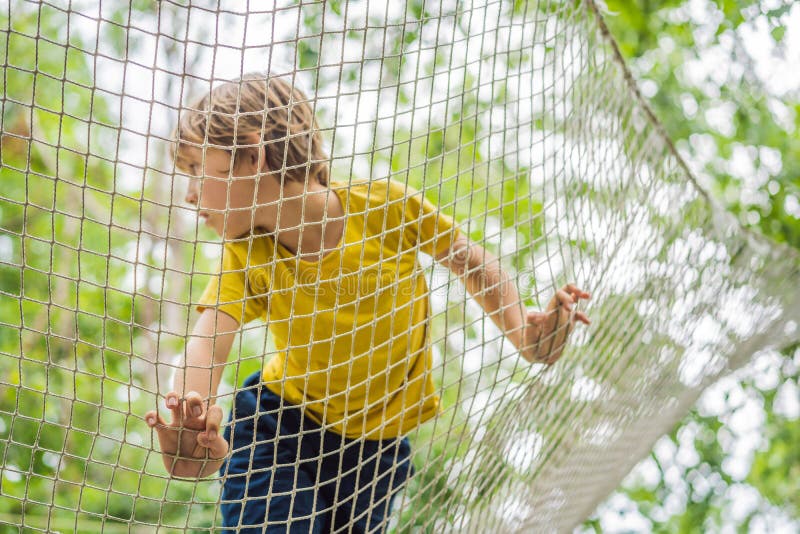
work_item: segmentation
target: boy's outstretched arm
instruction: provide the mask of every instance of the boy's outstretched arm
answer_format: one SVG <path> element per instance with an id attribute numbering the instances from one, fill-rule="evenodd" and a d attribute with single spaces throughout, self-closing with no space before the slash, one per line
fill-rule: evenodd
<path id="1" fill-rule="evenodd" d="M 449 249 L 434 258 L 462 278 L 468 291 L 520 352 L 527 361 L 551 364 L 560 358 L 572 327 L 578 321 L 589 324 L 589 319 L 583 312 L 573 311 L 573 305 L 580 299 L 589 299 L 590 295 L 572 285 L 567 285 L 557 291 L 544 312 L 526 309 L 514 283 L 503 270 L 498 259 L 479 245 L 471 242 L 463 234 L 459 234 Z"/>
<path id="2" fill-rule="evenodd" d="M 186 347 L 185 369 L 177 369 L 174 379 L 174 390 L 165 395 L 165 405 L 171 413 L 171 420 L 168 424 L 157 411 L 150 411 L 145 416 L 146 423 L 157 432 L 165 467 L 170 474 L 177 477 L 197 478 L 207 476 L 217 471 L 228 451 L 228 442 L 220 435 L 219 428 L 223 418 L 222 409 L 214 404 L 215 397 L 222 373 L 239 326 L 237 321 L 225 313 L 210 309 L 204 309 L 196 323 Z"/>

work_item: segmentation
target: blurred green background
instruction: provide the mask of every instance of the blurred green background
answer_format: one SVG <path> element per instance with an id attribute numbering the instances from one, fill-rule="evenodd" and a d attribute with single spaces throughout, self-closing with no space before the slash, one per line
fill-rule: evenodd
<path id="1" fill-rule="evenodd" d="M 115 93 L 97 89 L 95 80 L 105 60 L 149 55 L 154 36 L 134 29 L 131 20 L 160 20 L 165 34 L 180 35 L 177 7 L 140 2 L 103 8 L 101 22 L 70 16 L 63 8 L 14 1 L 0 11 L 0 49 L 6 60 L 2 82 L 2 230 L 0 245 L 0 451 L 3 466 L 0 523 L 66 531 L 128 531 L 127 521 L 172 530 L 209 527 L 216 521 L 217 484 L 168 481 L 141 417 L 169 387 L 169 369 L 182 349 L 182 336 L 190 323 L 187 295 L 199 296 L 205 278 L 187 272 L 210 272 L 217 247 L 190 239 L 214 240 L 173 205 L 183 196 L 179 180 L 172 182 L 162 140 L 169 131 L 119 123 L 128 113 L 124 79 Z M 607 2 L 601 7 L 641 90 L 703 185 L 746 226 L 800 249 L 800 137 L 796 131 L 800 86 L 787 69 L 800 66 L 786 27 L 800 19 L 800 7 L 789 2 Z M 716 385 L 584 525 L 583 530 L 697 531 L 797 525 L 800 508 L 800 425 L 790 397 L 796 398 L 800 353 L 797 346 L 755 357 L 752 365 Z M 527 174 L 492 158 L 485 140 L 491 123 L 468 118 L 492 116 L 488 110 L 508 97 L 503 87 L 486 99 L 475 89 L 480 82 L 464 74 L 462 102 L 442 116 L 428 116 L 421 124 L 393 123 L 388 136 L 375 132 L 369 169 L 360 171 L 344 156 L 334 161 L 334 174 L 368 175 L 378 169 L 406 173 L 411 184 L 428 188 L 442 176 L 461 176 L 428 193 L 453 215 L 470 222 L 470 236 L 483 240 L 488 218 L 517 229 L 517 249 L 507 260 L 520 270 L 543 229 Z M 368 42 L 366 31 L 346 38 L 366 41 L 367 56 L 380 59 L 379 72 L 389 80 L 395 72 L 400 102 L 413 100 L 413 85 L 403 85 L 400 51 L 425 37 L 425 24 L 412 31 L 390 26 L 381 44 Z M 226 371 L 227 390 L 261 365 L 266 339 L 256 327 L 246 332 L 237 348 L 239 364 Z M 166 84 L 137 99 L 147 115 L 171 112 L 186 96 L 183 85 Z M 464 450 L 447 450 L 434 435 L 447 425 L 423 427 L 416 438 L 434 444 L 415 461 L 446 469 L 447 461 Z M 453 489 L 441 478 L 416 477 L 408 491 L 426 502 L 447 502 Z M 345 3 L 307 6 L 300 35 L 320 33 L 323 17 L 341 17 Z M 324 52 L 318 39 L 298 39 L 295 57 L 285 59 L 313 72 Z M 361 63 L 347 63 L 333 75 L 320 68 L 308 84 L 335 91 L 342 78 L 356 80 Z M 463 368 L 450 359 L 441 378 L 444 406 L 455 407 Z M 162 38 L 159 53 L 180 64 L 186 43 Z M 430 519 L 411 510 L 400 517 L 400 529 L 431 528 Z M 144 140 L 141 164 L 119 154 L 128 137 Z M 403 17 L 425 20 L 426 4 L 411 0 Z M 454 408 L 446 410 L 442 422 L 457 430 L 466 416 Z M 439 331 L 464 318 L 456 308 L 437 318 Z M 331 139 L 334 156 L 354 150 L 347 143 Z M 435 56 L 422 75 L 446 65 L 447 58 Z M 513 2 L 505 15 L 512 18 L 526 8 L 526 2 Z M 543 3 L 537 7 L 557 13 L 560 3 Z M 174 103 L 153 106 L 160 94 Z M 322 110 L 321 125 L 335 121 Z M 183 266 L 182 272 L 169 269 L 170 260 Z M 193 92 L 202 91 L 203 83 L 194 79 Z M 508 55 L 509 68 L 523 59 Z M 519 224 L 518 212 L 531 214 Z M 455 202 L 471 194 L 472 203 Z"/>

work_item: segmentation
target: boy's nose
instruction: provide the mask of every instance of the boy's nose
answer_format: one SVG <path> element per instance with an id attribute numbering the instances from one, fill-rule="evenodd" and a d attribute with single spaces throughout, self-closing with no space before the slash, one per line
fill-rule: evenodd
<path id="1" fill-rule="evenodd" d="M 199 195 L 198 190 L 199 188 L 196 180 L 191 180 L 187 189 L 187 192 L 185 197 L 185 201 L 190 204 L 195 205 L 197 204 Z"/>

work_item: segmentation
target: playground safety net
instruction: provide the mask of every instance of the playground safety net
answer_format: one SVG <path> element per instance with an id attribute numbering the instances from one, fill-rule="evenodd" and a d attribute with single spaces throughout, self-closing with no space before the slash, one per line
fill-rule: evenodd
<path id="1" fill-rule="evenodd" d="M 255 70 L 290 81 L 309 95 L 327 149 L 332 180 L 348 184 L 389 179 L 420 191 L 473 241 L 497 256 L 529 307 L 543 309 L 557 288 L 570 281 L 593 294 L 581 307 L 594 322 L 574 329 L 563 357 L 553 366 L 526 363 L 453 274 L 423 254 L 417 265 L 431 292 L 426 332 L 440 414 L 409 432 L 415 473 L 397 494 L 384 526 L 395 532 L 510 532 L 569 531 L 587 517 L 663 434 L 685 415 L 706 386 L 763 351 L 798 339 L 798 255 L 744 229 L 701 190 L 639 94 L 592 2 L 507 1 L 309 2 L 11 2 L 0 7 L 2 139 L 0 191 L 0 524 L 33 532 L 205 531 L 220 526 L 220 474 L 196 483 L 169 477 L 144 413 L 162 405 L 180 364 L 202 290 L 220 266 L 221 241 L 198 221 L 197 210 L 183 201 L 188 182 L 169 155 L 172 129 L 189 102 L 221 83 Z M 227 412 L 244 379 L 280 353 L 262 321 L 244 324 L 226 366 L 216 400 Z"/>

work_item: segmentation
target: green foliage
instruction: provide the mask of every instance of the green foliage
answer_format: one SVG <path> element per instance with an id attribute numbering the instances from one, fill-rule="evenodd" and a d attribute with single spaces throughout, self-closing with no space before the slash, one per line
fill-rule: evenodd
<path id="1" fill-rule="evenodd" d="M 800 452 L 796 445 L 800 439 L 800 418 L 788 418 L 784 415 L 777 413 L 776 406 L 777 388 L 761 392 L 765 402 L 765 409 L 767 418 L 764 437 L 768 446 L 757 451 L 754 458 L 752 468 L 747 477 L 747 482 L 757 488 L 761 494 L 773 504 L 784 509 L 793 517 L 800 518 Z M 780 387 L 794 387 L 793 391 L 797 391 L 800 384 L 800 373 L 797 367 L 787 363 L 779 381 Z M 800 350 L 800 344 L 786 349 L 785 354 L 797 354 Z"/>
<path id="2" fill-rule="evenodd" d="M 164 389 L 150 373 L 157 354 L 182 351 L 182 340 L 152 325 L 169 318 L 163 306 L 168 285 L 189 294 L 188 281 L 167 275 L 163 261 L 150 254 L 140 257 L 143 197 L 120 190 L 111 158 L 121 126 L 106 95 L 94 90 L 96 49 L 118 58 L 147 45 L 152 36 L 129 26 L 131 18 L 155 16 L 162 7 L 143 0 L 105 10 L 96 42 L 84 42 L 79 31 L 70 31 L 65 12 L 45 4 L 35 7 L 16 1 L 0 20 L 0 53 L 8 62 L 0 82 L 3 95 L 0 210 L 4 232 L 0 239 L 0 449 L 3 479 L 0 517 L 41 529 L 71 531 L 128 530 L 127 522 L 164 525 L 167 531 L 208 527 L 216 522 L 217 485 L 169 481 L 141 415 L 156 405 L 155 389 Z M 786 208 L 800 191 L 800 140 L 772 120 L 771 102 L 750 83 L 724 84 L 713 98 L 686 80 L 680 69 L 699 49 L 691 19 L 668 16 L 687 6 L 684 0 L 661 2 L 608 1 L 609 23 L 638 79 L 656 83 L 651 104 L 673 138 L 691 155 L 694 135 L 713 140 L 718 156 L 702 168 L 712 177 L 713 192 L 749 224 L 774 238 L 800 248 L 800 223 Z M 514 239 L 516 252 L 503 258 L 512 273 L 528 269 L 545 236 L 542 194 L 531 183 L 529 165 L 490 153 L 492 113 L 511 112 L 516 90 L 501 77 L 487 84 L 466 69 L 451 76 L 462 100 L 419 122 L 394 122 L 388 131 L 376 131 L 369 171 L 384 167 L 393 178 L 422 189 L 448 213 L 467 223 L 468 234 L 494 252 L 500 251 L 502 236 Z M 459 510 L 450 505 L 468 499 L 487 499 L 499 491 L 501 482 L 521 477 L 522 471 L 498 449 L 484 448 L 476 458 L 467 457 L 471 437 L 479 430 L 492 436 L 509 414 L 473 422 L 461 401 L 480 391 L 495 399 L 486 382 L 505 372 L 511 385 L 525 383 L 528 373 L 486 361 L 480 375 L 466 373 L 444 341 L 447 325 L 468 322 L 465 310 L 453 306 L 433 323 L 432 336 L 444 361 L 440 377 L 443 416 L 417 430 L 416 441 L 431 446 L 415 450 L 414 464 L 427 467 L 406 489 L 424 508 L 406 509 L 399 519 L 398 531 L 436 532 L 459 524 Z M 321 65 L 323 20 L 345 27 L 346 5 L 339 0 L 304 5 L 295 63 L 312 74 L 314 85 L 368 83 L 360 69 L 378 63 L 380 84 L 396 91 L 398 116 L 414 105 L 416 86 L 404 82 L 415 51 L 436 49 L 412 74 L 426 79 L 447 66 L 449 59 L 435 40 L 431 3 L 414 0 L 393 20 L 368 18 L 363 27 L 347 27 L 342 37 L 365 46 L 365 64 L 346 63 L 333 79 Z M 694 413 L 682 424 L 700 427 L 692 442 L 702 461 L 683 470 L 691 496 L 684 512 L 651 524 L 656 532 L 714 530 L 723 524 L 725 502 L 716 495 L 735 482 L 722 467 L 727 453 L 716 438 L 725 428 L 718 418 Z M 764 429 L 770 444 L 757 453 L 747 480 L 767 501 L 798 515 L 798 423 L 769 413 Z M 756 189 L 770 200 L 756 204 L 741 196 L 742 180 L 724 172 L 736 150 L 754 151 L 756 168 L 764 167 L 771 151 L 779 153 L 783 165 Z M 264 334 L 247 334 L 223 380 L 237 384 L 262 365 Z M 502 15 L 516 21 L 535 12 L 557 20 L 580 2 L 518 2 L 504 3 Z M 655 487 L 636 485 L 625 490 L 648 518 L 672 492 L 662 477 Z M 748 21 L 748 8 L 757 3 L 717 2 L 721 19 L 714 33 L 721 40 Z M 570 136 L 570 121 L 535 111 L 530 131 Z M 733 134 L 718 131 L 703 111 L 721 101 L 733 103 Z M 646 324 L 630 299 L 616 295 L 605 304 L 631 316 L 629 332 L 646 330 Z M 619 207 L 605 202 L 610 191 L 583 184 L 574 193 L 609 211 Z M 781 21 L 788 6 L 765 12 L 776 43 L 785 39 Z M 530 68 L 531 56 L 507 50 L 506 65 L 510 74 Z M 440 15 L 465 32 L 471 15 L 456 8 Z M 186 264 L 194 264 L 199 251 L 189 244 L 174 249 Z M 464 341 L 479 339 L 481 327 L 470 323 L 464 330 Z M 625 148 L 631 150 L 636 133 L 627 117 Z M 550 65 L 560 48 L 548 42 L 545 62 Z M 645 192 L 640 183 L 629 186 L 632 198 Z M 795 118 L 800 110 L 795 96 L 787 105 Z M 687 221 L 695 217 L 698 205 L 686 205 Z M 769 409 L 775 396 L 772 390 L 762 393 Z M 160 290 L 133 280 L 158 280 Z M 693 101 L 699 111 L 677 113 Z M 204 285 L 198 276 L 191 286 L 194 294 Z M 677 444 L 680 427 L 668 439 Z M 588 77 L 575 83 L 591 88 Z M 586 527 L 600 529 L 595 518 Z M 788 370 L 783 378 L 798 381 Z"/>
<path id="3" fill-rule="evenodd" d="M 88 154 L 109 154 L 108 138 L 115 139 L 118 127 L 106 101 L 94 92 L 93 54 L 79 32 L 68 33 L 63 12 L 46 5 L 35 8 L 14 2 L 11 21 L 6 14 L 0 14 L 0 26 L 14 28 L 0 40 L 0 55 L 10 59 L 0 83 L 4 94 L 0 207 L 3 223 L 3 255 L 0 261 L 0 447 L 3 461 L 0 519 L 44 529 L 87 532 L 120 530 L 131 520 L 177 526 L 185 524 L 187 504 L 194 496 L 213 500 L 214 488 L 193 489 L 190 485 L 171 483 L 164 477 L 160 460 L 149 452 L 154 446 L 140 416 L 155 403 L 152 394 L 143 395 L 141 376 L 130 356 L 147 335 L 138 325 L 148 323 L 143 291 L 135 296 L 125 281 L 133 276 L 134 265 L 124 257 L 140 236 L 125 229 L 140 218 L 141 203 L 116 190 L 113 164 Z M 113 43 L 125 43 L 115 33 L 107 37 Z M 122 20 L 121 12 L 112 12 L 112 20 Z M 197 524 L 210 524 L 209 518 L 199 518 Z"/>
<path id="4" fill-rule="evenodd" d="M 775 117 L 776 106 L 786 109 L 795 126 L 800 107 L 797 90 L 778 98 L 771 94 L 769 85 L 755 76 L 754 61 L 742 47 L 740 29 L 761 17 L 771 29 L 777 54 L 781 53 L 791 1 L 777 6 L 773 3 L 724 1 L 696 3 L 695 7 L 709 15 L 702 22 L 690 16 L 689 1 L 679 0 L 664 2 L 608 0 L 605 18 L 638 82 L 653 81 L 656 92 L 647 99 L 668 133 L 687 157 L 701 162 L 701 172 L 709 177 L 704 183 L 716 199 L 739 216 L 742 223 L 776 240 L 800 249 L 800 218 L 786 209 L 800 197 L 800 137 Z M 701 461 L 681 474 L 690 497 L 682 511 L 652 524 L 654 532 L 718 531 L 731 520 L 730 510 L 738 504 L 729 497 L 729 489 L 738 483 L 725 469 L 730 452 L 721 446 L 718 436 L 732 431 L 723 420 L 736 411 L 734 407 L 721 414 L 703 416 L 693 410 L 668 438 L 678 447 L 678 435 L 687 429 L 697 429 L 693 445 Z M 774 505 L 795 520 L 800 519 L 798 502 L 800 463 L 796 445 L 800 437 L 797 419 L 788 419 L 772 411 L 777 387 L 760 388 L 750 379 L 739 383 L 749 397 L 764 400 L 766 419 L 763 426 L 764 444 L 757 452 L 745 482 L 758 490 L 765 501 L 745 518 L 739 528 L 746 531 L 755 517 L 771 515 L 767 505 Z M 676 495 L 676 489 L 665 483 L 665 470 L 661 469 L 659 482 L 654 489 L 631 482 L 622 489 L 645 518 L 663 517 L 662 503 Z M 729 73 L 723 84 L 716 78 L 695 79 L 687 75 L 686 64 L 706 57 L 704 53 L 715 47 L 731 55 L 717 70 Z M 744 153 L 752 160 L 753 170 L 768 177 L 755 180 L 734 174 L 732 160 Z M 778 384 L 797 380 L 796 365 L 792 363 L 797 347 L 789 347 L 783 350 L 785 361 Z M 730 104 L 732 130 L 720 130 L 709 110 Z M 708 141 L 714 152 L 711 158 L 697 149 L 699 140 Z M 767 165 L 767 155 L 781 160 L 778 167 Z M 596 517 L 583 528 L 598 528 Z M 713 30 L 713 39 L 707 40 L 708 30 Z M 732 48 L 721 43 L 734 43 Z"/>

